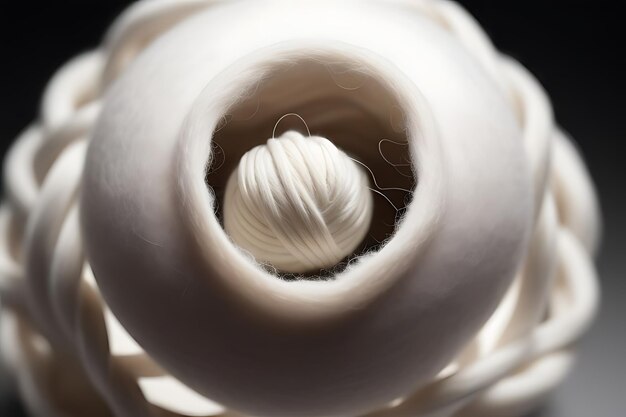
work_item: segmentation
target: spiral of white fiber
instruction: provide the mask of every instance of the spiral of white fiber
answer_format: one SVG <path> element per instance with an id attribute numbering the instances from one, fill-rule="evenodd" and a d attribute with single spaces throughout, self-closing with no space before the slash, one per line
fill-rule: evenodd
<path id="1" fill-rule="evenodd" d="M 141 379 L 172 378 L 143 350 L 115 353 L 109 312 L 90 271 L 88 254 L 83 253 L 77 195 L 85 145 L 97 120 L 104 91 L 144 47 L 187 16 L 220 2 L 213 0 L 149 0 L 138 3 L 115 26 L 105 47 L 71 62 L 56 75 L 45 95 L 41 120 L 25 130 L 8 153 L 4 166 L 4 199 L 0 208 L 0 336 L 3 354 L 12 367 L 30 412 L 39 416 L 115 415 L 122 417 L 160 417 L 176 415 L 239 416 L 231 411 L 204 405 L 190 411 L 174 396 L 163 395 L 141 387 Z M 599 293 L 592 257 L 597 247 L 600 221 L 593 185 L 574 144 L 552 122 L 549 105 L 536 81 L 516 64 L 498 54 L 474 20 L 454 2 L 434 0 L 389 0 L 389 4 L 402 5 L 436 23 L 455 36 L 497 81 L 517 108 L 533 179 L 536 210 L 534 232 L 511 299 L 512 305 L 499 328 L 489 321 L 466 350 L 437 378 L 391 405 L 382 404 L 370 417 L 442 416 L 473 417 L 518 416 L 525 413 L 560 383 L 572 363 L 573 345 L 584 332 L 595 314 Z M 247 153 L 229 181 L 226 198 L 225 226 L 236 243 L 259 259 L 286 271 L 299 272 L 332 265 L 354 252 L 363 239 L 371 218 L 372 203 L 367 178 L 359 167 L 326 139 L 291 132 Z M 74 399 L 58 387 L 54 372 L 64 372 L 76 391 Z M 309 166 L 311 154 L 326 164 Z M 303 203 L 296 211 L 289 207 L 297 201 Z M 286 178 L 298 178 L 298 183 L 280 181 Z M 263 178 L 250 173 L 264 171 Z"/>
<path id="2" fill-rule="evenodd" d="M 268 140 L 266 145 L 257 146 L 245 154 L 228 182 L 224 203 L 224 226 L 226 231 L 239 246 L 248 251 L 260 262 L 270 264 L 283 272 L 300 273 L 331 267 L 353 252 L 367 233 L 372 215 L 372 197 L 368 187 L 368 180 L 363 170 L 343 152 L 338 149 L 327 139 L 319 137 L 305 137 L 298 132 L 290 131 L 283 134 L 280 138 Z"/>

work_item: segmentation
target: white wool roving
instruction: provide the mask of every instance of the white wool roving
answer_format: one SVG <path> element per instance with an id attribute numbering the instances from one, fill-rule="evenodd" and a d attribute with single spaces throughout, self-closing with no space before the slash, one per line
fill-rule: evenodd
<path id="1" fill-rule="evenodd" d="M 73 60 L 54 77 L 44 94 L 41 117 L 16 141 L 4 164 L 5 197 L 0 209 L 0 286 L 2 349 L 32 415 L 150 417 L 192 416 L 343 417 L 470 417 L 521 416 L 533 409 L 561 382 L 574 362 L 574 345 L 593 320 L 599 293 L 592 260 L 599 238 L 600 219 L 593 185 L 575 146 L 553 121 L 550 103 L 541 87 L 521 65 L 497 52 L 475 21 L 458 4 L 443 0 L 144 0 L 131 7 L 113 26 L 102 47 Z"/>

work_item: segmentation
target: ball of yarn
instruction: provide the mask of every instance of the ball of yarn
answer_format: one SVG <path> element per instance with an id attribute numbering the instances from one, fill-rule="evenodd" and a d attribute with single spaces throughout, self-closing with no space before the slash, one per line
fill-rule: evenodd
<path id="1" fill-rule="evenodd" d="M 288 131 L 279 138 L 269 139 L 266 144 L 255 147 L 245 154 L 228 181 L 224 203 L 224 228 L 236 244 L 253 255 L 259 262 L 269 264 L 282 272 L 301 273 L 332 267 L 354 252 L 367 234 L 372 216 L 373 204 L 367 176 L 362 168 L 329 140 L 318 136 L 305 137 L 296 131 Z"/>

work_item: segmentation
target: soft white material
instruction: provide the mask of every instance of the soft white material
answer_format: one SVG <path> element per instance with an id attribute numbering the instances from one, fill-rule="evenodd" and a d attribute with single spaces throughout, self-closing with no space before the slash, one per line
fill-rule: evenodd
<path id="1" fill-rule="evenodd" d="M 18 139 L 5 164 L 6 200 L 0 211 L 0 295 L 3 304 L 4 344 L 29 407 L 38 415 L 146 417 L 220 412 L 213 400 L 225 408 L 221 415 L 293 416 L 515 416 L 533 406 L 564 377 L 572 362 L 569 350 L 588 326 L 596 308 L 598 293 L 591 257 L 598 242 L 599 218 L 593 186 L 576 150 L 553 123 L 549 103 L 538 83 L 518 64 L 499 55 L 470 16 L 453 3 L 438 0 L 274 1 L 149 0 L 137 4 L 115 24 L 103 48 L 75 59 L 55 77 L 44 95 L 41 118 Z M 319 246 L 312 252 L 329 257 L 306 266 L 320 267 L 347 258 L 345 268 L 329 276 L 285 280 L 257 262 L 235 232 L 251 217 L 229 200 L 240 195 L 226 180 L 236 177 L 241 187 L 261 171 L 233 174 L 245 153 L 266 141 L 282 114 L 301 113 L 314 136 L 326 137 L 357 162 L 338 156 L 348 167 L 341 199 L 372 200 L 370 230 L 357 227 L 343 253 Z M 289 231 L 306 241 L 321 228 L 294 224 Z M 317 181 L 335 164 L 319 164 L 306 170 Z M 178 395 L 165 399 L 162 387 L 171 385 Z M 355 204 L 347 214 L 365 222 Z"/>
<path id="2" fill-rule="evenodd" d="M 310 7 L 300 37 L 338 36 L 333 42 L 290 42 L 294 30 L 266 19 L 297 19 L 302 11 L 283 4 L 281 16 L 258 20 L 259 6 L 233 3 L 188 20 L 147 50 L 110 90 L 87 156 L 81 207 L 86 250 L 99 285 L 111 308 L 140 344 L 177 377 L 227 407 L 258 415 L 336 415 L 363 412 L 407 394 L 414 386 L 425 383 L 459 351 L 490 314 L 518 268 L 529 234 L 532 201 L 520 133 L 511 110 L 475 61 L 435 25 L 391 23 L 405 14 L 377 3 L 361 10 L 359 22 L 347 36 L 342 28 L 354 9 L 338 7 L 322 28 L 312 24 L 326 8 Z M 400 227 L 380 251 L 364 256 L 332 280 L 284 281 L 258 267 L 232 245 L 214 213 L 214 200 L 203 179 L 214 148 L 208 140 L 228 110 L 274 72 L 281 73 L 283 63 L 313 60 L 371 74 L 392 93 L 405 114 L 408 142 L 419 181 Z M 366 31 L 376 23 L 391 36 L 432 40 L 408 54 Z M 237 16 L 250 33 L 220 37 L 229 8 L 238 7 Z M 376 148 L 378 142 L 361 143 L 361 148 Z M 136 293 L 151 294 L 137 304 Z M 484 158 L 486 148 L 500 157 Z"/>
<path id="3" fill-rule="evenodd" d="M 253 255 L 256 260 L 284 272 L 301 273 L 333 267 L 346 257 L 352 254 L 368 232 L 373 210 L 373 204 L 368 179 L 363 169 L 327 139 L 315 136 L 306 138 L 298 132 L 290 131 L 277 138 L 269 139 L 265 145 L 259 145 L 246 153 L 228 181 L 224 201 L 224 228 L 236 244 Z"/>

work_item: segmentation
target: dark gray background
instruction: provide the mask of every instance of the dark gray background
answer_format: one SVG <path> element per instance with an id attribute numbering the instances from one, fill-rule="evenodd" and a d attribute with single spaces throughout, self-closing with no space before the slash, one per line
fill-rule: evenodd
<path id="1" fill-rule="evenodd" d="M 626 311 L 625 213 L 624 183 L 626 170 L 626 100 L 624 53 L 624 24 L 618 11 L 618 1 L 574 1 L 554 2 L 517 0 L 513 1 L 461 1 L 463 5 L 478 18 L 499 48 L 520 60 L 537 76 L 552 98 L 557 120 L 573 135 L 583 152 L 598 188 L 605 221 L 603 246 L 597 262 L 603 291 L 602 307 L 594 326 L 580 346 L 580 359 L 577 367 L 549 404 L 534 417 L 622 417 L 626 415 L 626 327 L 623 321 Z M 40 95 L 53 71 L 75 54 L 96 46 L 109 23 L 130 2 L 113 0 L 93 1 L 66 1 L 60 2 L 12 2 L 10 11 L 4 3 L 0 12 L 0 150 L 1 155 L 20 131 L 37 115 Z M 0 417 L 19 417 L 25 415 L 0 369 Z"/>

